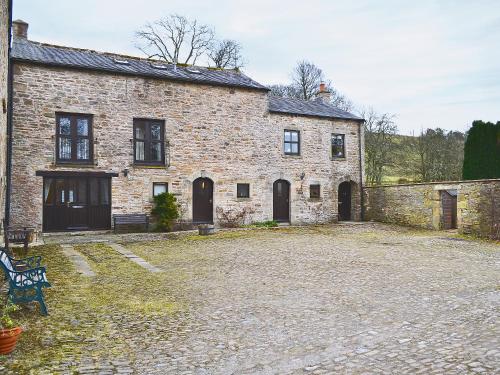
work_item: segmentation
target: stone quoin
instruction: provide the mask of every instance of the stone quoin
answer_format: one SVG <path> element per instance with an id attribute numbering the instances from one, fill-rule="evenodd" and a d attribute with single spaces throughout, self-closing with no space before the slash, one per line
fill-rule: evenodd
<path id="1" fill-rule="evenodd" d="M 9 69 L 9 49 L 10 23 L 12 11 L 12 5 L 10 1 L 0 1 L 0 25 L 2 25 L 0 32 L 0 152 L 0 240 L 0 245 L 3 241 L 5 220 L 5 210 L 7 183 L 7 147 L 8 129 L 9 94 L 8 75 Z"/>

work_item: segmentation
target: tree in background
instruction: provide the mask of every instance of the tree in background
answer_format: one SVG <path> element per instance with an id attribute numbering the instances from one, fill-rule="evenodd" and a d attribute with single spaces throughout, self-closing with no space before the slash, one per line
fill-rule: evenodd
<path id="1" fill-rule="evenodd" d="M 386 168 L 394 163 L 394 151 L 397 145 L 396 142 L 397 127 L 394 122 L 394 116 L 389 114 L 378 114 L 372 108 L 360 111 L 360 116 L 365 119 L 364 127 L 365 131 L 365 170 L 367 182 L 372 185 L 382 183 L 382 179 Z"/>
<path id="2" fill-rule="evenodd" d="M 463 173 L 463 180 L 469 180 L 491 178 L 500 178 L 500 121 L 495 124 L 490 122 L 474 121 L 467 134 L 464 150 Z"/>
<path id="3" fill-rule="evenodd" d="M 464 134 L 456 131 L 451 131 L 447 132 L 439 127 L 435 129 L 429 129 L 422 131 L 415 141 L 415 146 L 418 156 L 416 170 L 419 180 L 424 182 L 435 181 L 446 181 L 459 180 L 462 173 Z"/>
<path id="4" fill-rule="evenodd" d="M 244 61 L 241 53 L 242 49 L 241 45 L 237 42 L 233 40 L 225 39 L 227 40 L 218 41 L 214 42 L 211 47 L 208 55 L 209 59 L 209 65 L 213 65 L 214 67 L 223 69 L 227 68 L 238 69 L 244 66 Z"/>
<path id="5" fill-rule="evenodd" d="M 348 111 L 353 110 L 353 103 L 346 97 L 334 89 L 334 88 L 330 80 L 326 79 L 322 70 L 314 64 L 306 60 L 302 60 L 297 63 L 292 72 L 290 84 L 279 84 L 270 86 L 271 91 L 270 94 L 275 96 L 293 98 L 308 100 L 312 100 L 316 98 L 319 88 L 320 83 L 325 83 L 326 87 L 331 94 L 331 104 L 341 109 Z"/>
<path id="6" fill-rule="evenodd" d="M 152 23 L 148 23 L 140 30 L 135 33 L 138 40 L 137 47 L 150 58 L 158 58 L 173 63 L 195 64 L 197 59 L 202 55 L 207 52 L 214 38 L 214 32 L 212 28 L 207 25 L 199 24 L 197 20 L 190 20 L 183 16 L 177 14 L 173 14 L 160 19 Z"/>
<path id="7" fill-rule="evenodd" d="M 195 64 L 200 57 L 205 57 L 210 65 L 220 68 L 239 68 L 243 66 L 242 49 L 238 42 L 228 39 L 217 41 L 212 27 L 176 14 L 171 14 L 152 23 L 147 23 L 135 33 L 136 37 L 136 47 L 144 53 L 149 58 L 156 58 L 170 63 Z"/>

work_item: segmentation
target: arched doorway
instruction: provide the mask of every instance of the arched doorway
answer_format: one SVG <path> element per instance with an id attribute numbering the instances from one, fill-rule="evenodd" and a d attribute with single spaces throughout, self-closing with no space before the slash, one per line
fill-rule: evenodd
<path id="1" fill-rule="evenodd" d="M 290 222 L 290 207 L 289 203 L 290 189 L 290 183 L 285 180 L 279 179 L 274 182 L 273 187 L 273 220 L 280 222 Z"/>
<path id="2" fill-rule="evenodd" d="M 351 220 L 351 196 L 352 198 L 351 189 L 351 183 L 348 181 L 344 181 L 339 185 L 338 192 L 338 215 L 339 221 L 347 221 Z"/>
<path id="3" fill-rule="evenodd" d="M 202 178 L 200 177 L 193 181 L 193 223 L 197 224 L 202 223 L 213 223 L 213 181 L 208 178 Z"/>

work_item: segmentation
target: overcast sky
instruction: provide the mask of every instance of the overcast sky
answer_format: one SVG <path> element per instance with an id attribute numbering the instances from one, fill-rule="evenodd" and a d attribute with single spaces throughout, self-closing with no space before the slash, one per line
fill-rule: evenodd
<path id="1" fill-rule="evenodd" d="M 134 32 L 145 23 L 171 13 L 178 13 L 214 26 L 219 37 L 236 39 L 242 44 L 247 62 L 244 72 L 262 84 L 287 83 L 290 73 L 297 60 L 307 59 L 321 67 L 337 89 L 345 94 L 358 106 L 372 106 L 378 111 L 396 114 L 398 127 L 404 134 L 419 133 L 421 128 L 440 127 L 465 131 L 475 119 L 500 121 L 500 0 L 456 0 L 442 1 L 362 0 L 355 1 L 317 0 L 298 1 L 244 0 L 191 1 L 187 0 L 91 0 L 79 1 L 57 0 L 14 0 L 14 19 L 21 18 L 30 24 L 29 38 L 33 40 L 76 47 L 138 55 L 142 55 L 134 46 Z"/>

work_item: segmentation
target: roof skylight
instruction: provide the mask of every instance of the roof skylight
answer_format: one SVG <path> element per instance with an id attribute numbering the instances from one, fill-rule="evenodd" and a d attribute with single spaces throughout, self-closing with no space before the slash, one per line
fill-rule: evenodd
<path id="1" fill-rule="evenodd" d="M 126 60 L 115 58 L 113 58 L 113 60 L 116 64 L 125 65 L 130 65 L 130 62 Z"/>
<path id="2" fill-rule="evenodd" d="M 186 72 L 187 71 L 190 73 L 197 74 L 201 74 L 201 71 L 193 68 L 186 68 Z"/>
<path id="3" fill-rule="evenodd" d="M 150 63 L 151 67 L 155 68 L 156 69 L 167 70 L 168 68 L 168 66 L 163 64 L 158 64 Z"/>

